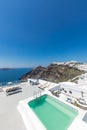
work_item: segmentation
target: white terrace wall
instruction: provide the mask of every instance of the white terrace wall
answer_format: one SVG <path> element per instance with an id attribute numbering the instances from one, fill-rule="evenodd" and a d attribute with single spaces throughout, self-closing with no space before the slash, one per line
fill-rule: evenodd
<path id="1" fill-rule="evenodd" d="M 74 97 L 78 98 L 82 98 L 82 90 L 83 92 L 83 97 L 85 94 L 85 98 L 87 95 L 87 91 L 85 91 L 82 89 L 81 89 L 75 84 L 71 82 L 61 82 L 63 83 L 59 83 L 57 86 L 50 89 L 51 91 L 54 90 L 64 89 L 67 93 L 66 94 L 71 96 Z M 69 91 L 73 92 L 72 93 L 71 95 Z"/>

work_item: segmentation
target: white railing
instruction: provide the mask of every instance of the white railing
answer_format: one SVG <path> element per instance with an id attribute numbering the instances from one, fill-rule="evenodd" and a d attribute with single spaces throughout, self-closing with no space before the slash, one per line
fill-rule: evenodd
<path id="1" fill-rule="evenodd" d="M 41 102 L 41 97 L 40 99 L 41 95 L 41 91 L 39 89 L 38 91 L 34 91 L 33 94 L 33 98 L 36 99 L 37 102 Z"/>

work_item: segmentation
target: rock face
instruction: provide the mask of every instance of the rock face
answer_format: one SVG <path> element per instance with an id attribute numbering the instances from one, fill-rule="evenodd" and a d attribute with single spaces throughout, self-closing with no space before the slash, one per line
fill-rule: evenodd
<path id="1" fill-rule="evenodd" d="M 53 82 L 57 82 L 55 83 L 66 81 L 75 77 L 84 73 L 84 71 L 82 70 L 80 70 L 74 67 L 70 67 L 69 65 L 63 65 L 65 64 L 60 65 L 56 64 L 51 64 L 47 67 L 45 67 L 39 66 L 31 71 L 32 72 L 27 73 L 20 78 L 21 81 L 25 81 L 29 78 L 39 79 L 37 78 L 47 80 Z"/>

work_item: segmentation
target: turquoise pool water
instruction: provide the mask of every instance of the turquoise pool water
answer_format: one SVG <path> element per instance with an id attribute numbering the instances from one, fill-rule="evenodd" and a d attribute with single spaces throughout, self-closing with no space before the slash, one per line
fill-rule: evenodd
<path id="1" fill-rule="evenodd" d="M 39 98 L 29 102 L 28 104 L 34 112 L 38 117 L 43 124 L 47 129 L 48 130 L 67 130 L 70 125 L 78 114 L 78 111 L 67 105 L 63 103 L 52 97 L 47 95 L 44 95 L 40 97 Z"/>

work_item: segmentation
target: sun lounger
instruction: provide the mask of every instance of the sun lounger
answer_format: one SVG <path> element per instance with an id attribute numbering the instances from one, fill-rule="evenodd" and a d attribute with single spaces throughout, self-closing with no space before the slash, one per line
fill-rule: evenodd
<path id="1" fill-rule="evenodd" d="M 38 85 L 38 88 L 42 89 L 43 91 L 44 89 L 47 84 L 47 81 L 46 83 Z"/>
<path id="2" fill-rule="evenodd" d="M 22 91 L 22 88 L 20 87 L 14 87 L 10 88 L 7 88 L 6 90 L 6 94 L 7 96 L 13 94 L 17 93 Z"/>

